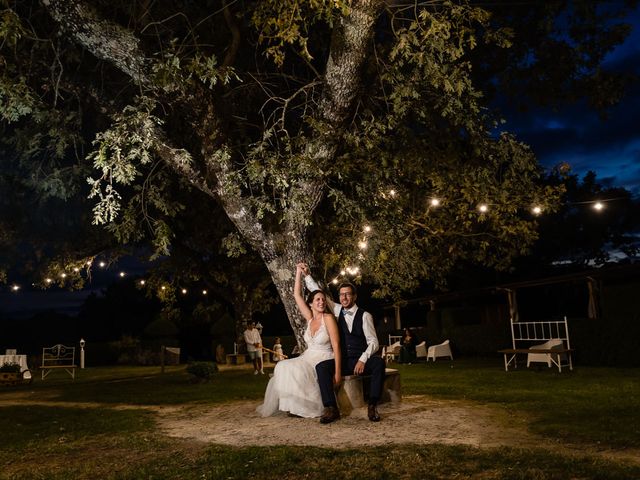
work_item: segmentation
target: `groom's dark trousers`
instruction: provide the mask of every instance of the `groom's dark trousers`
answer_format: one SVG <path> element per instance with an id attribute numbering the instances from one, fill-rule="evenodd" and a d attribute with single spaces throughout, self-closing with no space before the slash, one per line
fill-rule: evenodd
<path id="1" fill-rule="evenodd" d="M 340 335 L 340 346 L 342 358 L 342 375 L 352 375 L 356 364 L 367 346 L 362 325 L 363 309 L 357 309 L 350 333 L 342 313 L 338 316 L 338 324 Z M 384 360 L 378 356 L 372 356 L 366 361 L 363 375 L 371 377 L 369 396 L 369 405 L 376 405 L 381 397 L 384 383 L 386 366 Z M 327 360 L 316 364 L 316 370 L 324 407 L 337 406 L 333 383 L 335 368 L 335 360 Z"/>

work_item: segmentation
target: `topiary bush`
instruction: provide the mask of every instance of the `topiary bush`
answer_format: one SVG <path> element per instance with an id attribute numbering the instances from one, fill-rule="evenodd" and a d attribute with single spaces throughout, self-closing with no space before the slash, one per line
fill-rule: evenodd
<path id="1" fill-rule="evenodd" d="M 187 366 L 186 371 L 190 374 L 194 376 L 196 381 L 206 382 L 211 380 L 214 375 L 218 372 L 218 367 L 216 363 L 210 362 L 193 362 Z"/>

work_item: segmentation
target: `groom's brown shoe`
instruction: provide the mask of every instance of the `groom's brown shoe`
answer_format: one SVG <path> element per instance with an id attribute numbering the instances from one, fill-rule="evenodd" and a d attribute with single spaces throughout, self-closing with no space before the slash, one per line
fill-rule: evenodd
<path id="1" fill-rule="evenodd" d="M 340 415 L 338 408 L 333 406 L 329 406 L 324 408 L 323 412 L 320 418 L 320 423 L 327 424 L 339 419 Z"/>
<path id="2" fill-rule="evenodd" d="M 368 417 L 370 421 L 374 422 L 378 422 L 382 419 L 381 418 L 377 411 L 376 406 L 370 404 L 368 407 Z"/>

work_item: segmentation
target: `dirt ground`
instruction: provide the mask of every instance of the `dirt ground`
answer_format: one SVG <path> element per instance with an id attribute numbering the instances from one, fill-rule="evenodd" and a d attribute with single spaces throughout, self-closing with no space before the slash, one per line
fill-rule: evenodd
<path id="1" fill-rule="evenodd" d="M 378 407 L 383 420 L 378 423 L 368 422 L 366 407 L 353 410 L 350 414 L 331 424 L 323 425 L 316 419 L 290 417 L 284 414 L 265 418 L 260 417 L 255 410 L 259 402 L 253 401 L 231 402 L 216 406 L 189 405 L 171 406 L 149 406 L 119 405 L 113 408 L 130 409 L 150 409 L 156 412 L 159 428 L 165 435 L 204 444 L 218 444 L 238 446 L 258 445 L 262 446 L 285 445 L 315 446 L 335 448 L 348 448 L 400 444 L 435 444 L 464 445 L 482 448 L 502 447 L 540 448 L 568 455 L 593 455 L 618 461 L 627 461 L 640 464 L 640 451 L 636 449 L 610 449 L 595 445 L 573 445 L 534 435 L 527 430 L 527 418 L 497 407 L 468 402 L 435 399 L 425 396 L 404 396 L 401 402 L 383 404 Z M 49 401 L 40 397 L 37 401 L 25 393 L 0 396 L 0 406 L 34 404 L 86 407 L 106 407 L 102 404 L 90 404 Z"/>
<path id="2" fill-rule="evenodd" d="M 476 446 L 496 446 L 510 444 L 515 441 L 519 444 L 527 443 L 529 447 L 539 443 L 539 439 L 525 433 L 525 425 L 517 419 L 502 416 L 487 407 L 466 405 L 435 400 L 420 396 L 404 398 L 402 402 L 381 404 L 379 410 L 383 420 L 378 423 L 368 421 L 366 407 L 353 410 L 350 414 L 331 424 L 323 425 L 316 419 L 290 417 L 284 414 L 263 418 L 256 413 L 257 402 L 240 402 L 202 409 L 198 407 L 186 409 L 168 409 L 159 411 L 161 429 L 169 436 L 194 439 L 206 442 L 243 446 L 252 445 L 275 445 L 290 444 L 344 448 L 407 443 L 431 443 L 462 444 Z"/>
<path id="3" fill-rule="evenodd" d="M 211 443 L 240 446 L 257 445 L 286 445 L 317 446 L 335 448 L 347 448 L 396 444 L 434 444 L 465 445 L 483 448 L 507 446 L 521 448 L 542 448 L 569 455 L 579 455 L 590 454 L 606 458 L 640 463 L 640 450 L 614 450 L 598 446 L 570 445 L 534 435 L 527 431 L 527 420 L 520 415 L 510 413 L 498 408 L 467 402 L 434 399 L 424 396 L 404 396 L 401 402 L 383 404 L 378 408 L 383 420 L 378 423 L 368 422 L 366 407 L 352 411 L 350 415 L 328 425 L 321 425 L 317 419 L 294 418 L 284 415 L 262 418 L 255 411 L 257 402 L 239 402 L 212 407 L 174 408 L 163 408 L 158 411 L 160 428 L 169 436 Z"/>

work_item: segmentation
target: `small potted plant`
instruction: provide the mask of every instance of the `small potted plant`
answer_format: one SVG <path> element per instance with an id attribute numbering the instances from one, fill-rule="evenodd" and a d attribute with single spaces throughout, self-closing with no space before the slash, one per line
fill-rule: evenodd
<path id="1" fill-rule="evenodd" d="M 20 364 L 16 363 L 5 363 L 0 366 L 0 383 L 9 384 L 17 384 L 22 378 L 21 372 L 21 368 Z"/>

